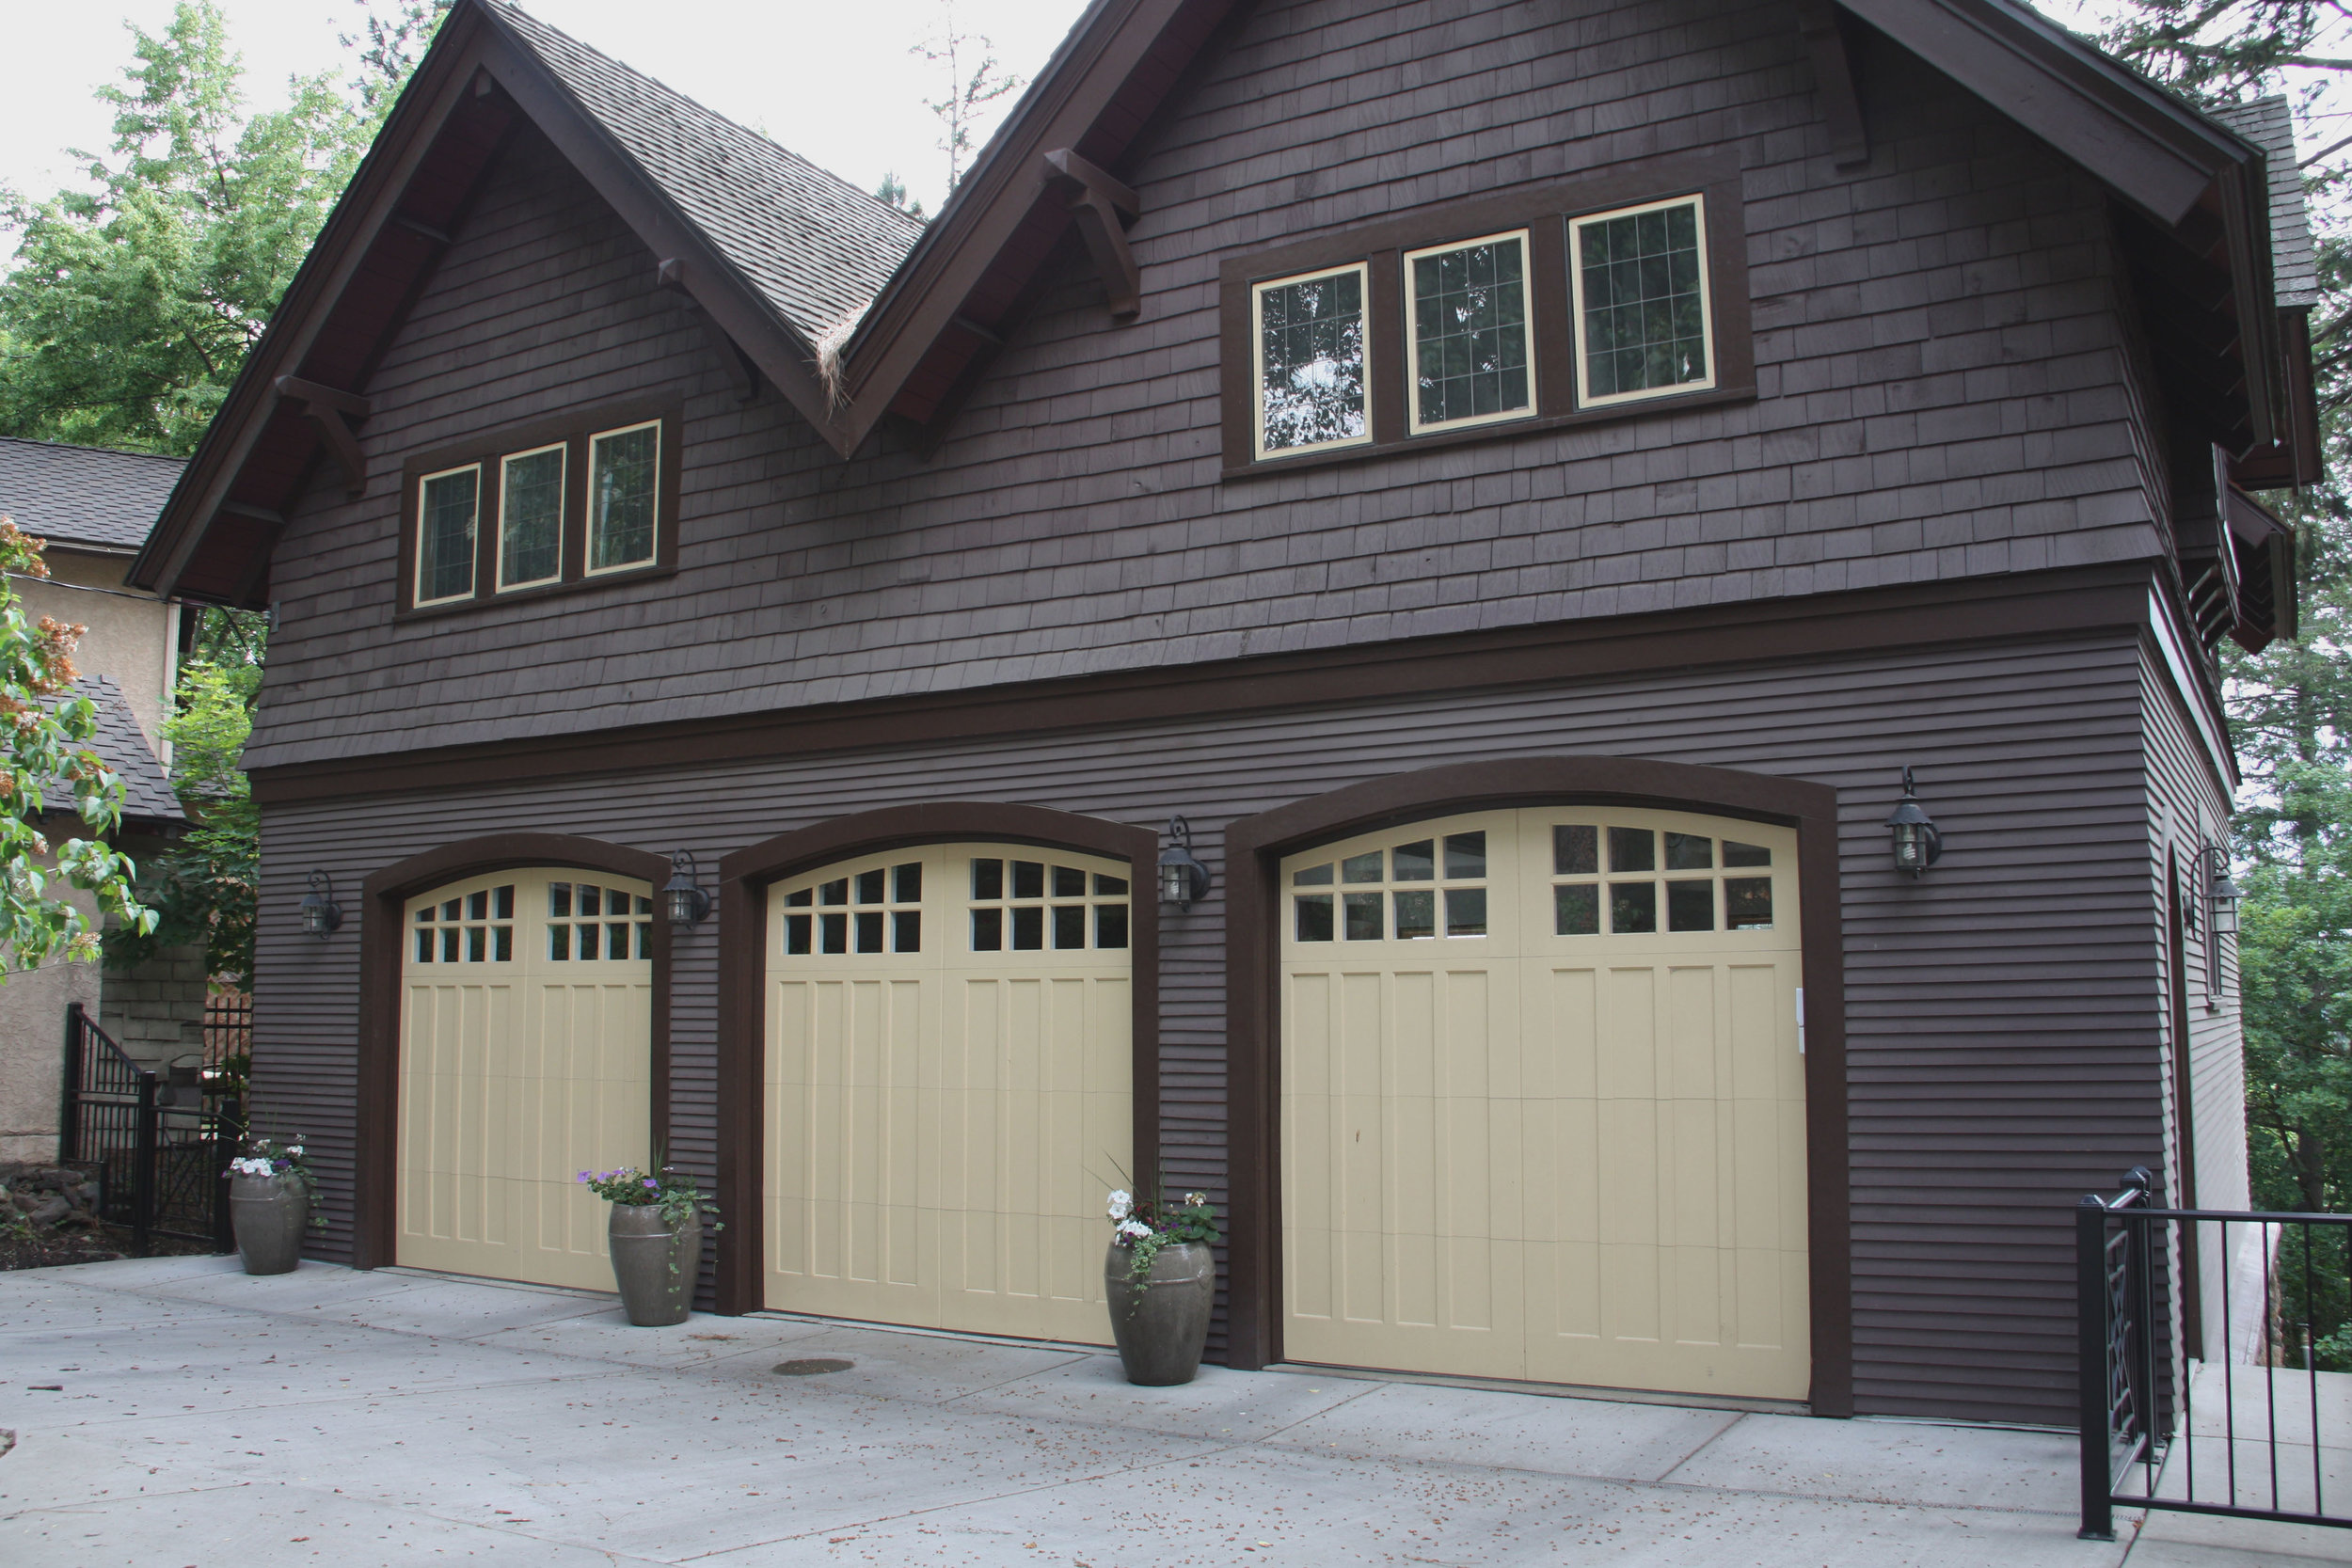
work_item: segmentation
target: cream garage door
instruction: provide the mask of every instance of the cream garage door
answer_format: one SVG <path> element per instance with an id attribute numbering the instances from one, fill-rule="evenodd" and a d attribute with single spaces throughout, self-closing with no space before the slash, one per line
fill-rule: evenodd
<path id="1" fill-rule="evenodd" d="M 397 1259 L 403 1264 L 490 1277 L 608 1291 L 613 1288 L 605 1244 L 605 1205 L 575 1181 L 579 1170 L 649 1163 L 652 902 L 649 885 L 564 869 L 527 869 L 471 879 L 409 900 L 405 912 L 398 1147 Z"/>
<path id="2" fill-rule="evenodd" d="M 1285 1356 L 1301 1361 L 1649 1390 L 1803 1400 L 1810 1385 L 1804 1080 L 1798 1021 L 1800 960 L 1794 832 L 1756 823 L 1629 808 L 1496 811 L 1390 830 L 1289 857 L 1283 863 L 1281 1107 Z"/>
<path id="3" fill-rule="evenodd" d="M 772 887 L 767 925 L 767 1306 L 774 1308 L 914 1325 L 1095 1343 L 1109 1338 L 1102 1286 L 1104 1189 L 1132 1165 L 1129 893 L 1124 863 L 1009 844 L 952 844 L 900 849 L 837 863 Z"/>

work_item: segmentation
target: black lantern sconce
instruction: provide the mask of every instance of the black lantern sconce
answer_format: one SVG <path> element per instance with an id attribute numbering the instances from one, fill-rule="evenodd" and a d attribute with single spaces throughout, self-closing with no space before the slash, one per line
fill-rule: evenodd
<path id="1" fill-rule="evenodd" d="M 303 932 L 325 941 L 342 925 L 342 913 L 331 895 L 331 878 L 325 870 L 314 869 L 308 874 L 309 892 L 301 903 L 299 912 Z"/>
<path id="2" fill-rule="evenodd" d="M 699 888 L 695 865 L 691 851 L 680 849 L 672 853 L 673 876 L 661 890 L 666 916 L 675 930 L 682 933 L 690 930 L 708 914 L 710 896 Z"/>
<path id="3" fill-rule="evenodd" d="M 2216 938 L 2234 936 L 2238 930 L 2237 906 L 2242 895 L 2231 875 L 2228 854 L 2224 847 L 2215 844 L 2205 849 L 2206 870 L 2205 900 L 2210 910 L 2210 930 Z"/>
<path id="4" fill-rule="evenodd" d="M 1188 823 L 1179 815 L 1171 818 L 1167 829 L 1168 847 L 1158 859 L 1161 899 L 1186 909 L 1206 895 L 1211 883 L 1210 872 L 1190 853 Z"/>
<path id="5" fill-rule="evenodd" d="M 1917 801 L 1911 766 L 1902 768 L 1902 798 L 1885 822 L 1891 832 L 1895 866 L 1916 879 L 1942 857 L 1943 836 L 1923 806 Z"/>

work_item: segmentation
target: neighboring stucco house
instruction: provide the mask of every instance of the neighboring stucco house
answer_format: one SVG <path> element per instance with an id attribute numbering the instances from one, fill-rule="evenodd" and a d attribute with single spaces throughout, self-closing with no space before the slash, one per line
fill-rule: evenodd
<path id="1" fill-rule="evenodd" d="M 2282 114 L 2207 119 L 2009 0 L 1097 1 L 928 227 L 512 8 L 459 0 L 189 467 L 131 578 L 143 590 L 276 611 L 249 764 L 264 819 L 256 1091 L 326 1172 L 322 1257 L 601 1287 L 600 1213 L 571 1175 L 662 1151 L 714 1181 L 729 1223 L 707 1259 L 707 1304 L 1101 1342 L 1102 1196 L 1120 1169 L 1212 1194 L 1230 1225 L 1212 1354 L 1778 1402 L 1814 1410 L 2058 1422 L 2074 1416 L 2073 1201 L 2139 1163 L 2215 1208 L 2247 1202 L 2236 983 L 2208 879 L 2235 786 L 2213 649 L 2292 625 L 2292 543 L 2254 498 L 2318 475 L 2306 335 L 2309 248 Z M 1899 863 L 1887 825 L 1910 768 L 1945 852 Z"/>
<path id="2" fill-rule="evenodd" d="M 167 771 L 168 750 L 163 732 L 176 673 L 181 607 L 125 582 L 126 571 L 148 537 L 184 465 L 177 458 L 0 437 L 0 514 L 47 544 L 48 580 L 13 579 L 24 613 L 87 627 L 74 654 L 79 691 L 93 700 L 100 719 L 95 747 L 124 783 L 124 814 L 117 845 L 135 858 L 162 847 L 185 825 Z M 76 1002 L 135 1058 L 155 1067 L 184 1052 L 200 1050 L 205 983 L 201 952 L 173 951 L 129 974 L 106 974 L 98 964 L 56 962 L 10 977 L 0 992 L 0 1163 L 56 1157 L 66 1009 Z M 69 812 L 53 817 L 48 830 L 53 841 L 80 832 L 79 819 Z M 76 889 L 67 895 L 91 913 L 95 902 Z"/>

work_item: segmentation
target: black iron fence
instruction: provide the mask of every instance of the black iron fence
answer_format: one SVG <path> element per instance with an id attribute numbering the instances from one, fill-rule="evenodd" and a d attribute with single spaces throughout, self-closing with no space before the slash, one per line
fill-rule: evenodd
<path id="1" fill-rule="evenodd" d="M 222 1252 L 232 1248 L 226 1167 L 243 1137 L 242 1106 L 236 1099 L 211 1092 L 209 1080 L 177 1084 L 133 1061 L 75 1003 L 67 1011 L 58 1164 L 95 1170 L 100 1187 L 99 1217 L 132 1229 L 134 1251 L 146 1256 L 157 1236 L 210 1243 Z"/>
<path id="2" fill-rule="evenodd" d="M 2165 1209 L 2149 1171 L 2135 1169 L 2117 1196 L 2085 1196 L 2077 1210 L 2082 1537 L 2112 1540 L 2116 1506 L 2352 1528 L 2352 1382 L 2328 1369 L 2352 1366 L 2352 1337 L 2344 1309 L 2352 1300 L 2352 1215 Z"/>

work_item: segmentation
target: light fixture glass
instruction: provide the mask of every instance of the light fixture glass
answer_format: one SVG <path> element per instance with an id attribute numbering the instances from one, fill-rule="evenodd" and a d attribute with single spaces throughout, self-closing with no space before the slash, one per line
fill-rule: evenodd
<path id="1" fill-rule="evenodd" d="M 2217 938 L 2235 936 L 2238 930 L 2238 905 L 2242 893 L 2232 877 L 2227 852 L 2222 846 L 2215 845 L 2207 848 L 2207 880 L 2206 898 L 2210 911 L 2211 930 Z"/>
<path id="2" fill-rule="evenodd" d="M 1211 882 L 1209 871 L 1189 851 L 1189 827 L 1183 816 L 1171 817 L 1167 832 L 1168 846 L 1158 859 L 1161 900 L 1186 908 L 1205 896 Z"/>
<path id="3" fill-rule="evenodd" d="M 673 875 L 662 890 L 665 915 L 674 929 L 682 932 L 690 930 L 708 914 L 710 904 L 709 895 L 699 888 L 694 862 L 690 850 L 680 849 L 672 853 Z"/>
<path id="4" fill-rule="evenodd" d="M 302 928 L 305 933 L 324 941 L 340 927 L 342 917 L 340 908 L 333 902 L 331 895 L 331 878 L 325 870 L 314 869 L 308 874 L 309 892 L 301 903 L 299 911 Z"/>
<path id="5" fill-rule="evenodd" d="M 1907 764 L 1901 771 L 1903 796 L 1885 822 L 1891 832 L 1895 868 L 1916 879 L 1940 859 L 1943 849 L 1943 836 L 1921 803 L 1916 799 L 1912 768 Z"/>

